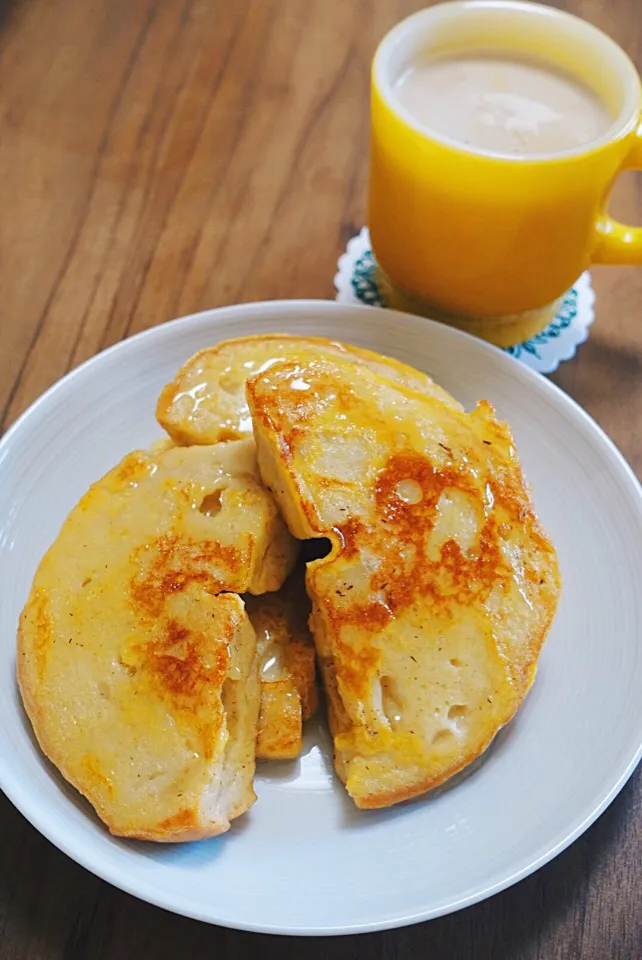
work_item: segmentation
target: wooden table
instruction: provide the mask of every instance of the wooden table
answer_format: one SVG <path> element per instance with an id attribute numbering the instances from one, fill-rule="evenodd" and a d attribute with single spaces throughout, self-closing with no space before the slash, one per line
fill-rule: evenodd
<path id="1" fill-rule="evenodd" d="M 331 297 L 336 258 L 363 222 L 368 130 L 368 67 L 376 42 L 395 21 L 423 4 L 407 0 L 0 0 L 0 425 L 7 425 L 55 379 L 105 346 L 172 317 L 232 302 L 282 297 Z M 309 941 L 263 938 L 205 926 L 160 911 L 111 888 L 74 864 L 36 833 L 3 797 L 0 801 L 0 957 L 4 960 L 195 960 L 206 957 L 355 958 L 362 960 L 519 960 L 638 960 L 642 955 L 642 779 L 638 773 L 594 827 L 551 865 L 498 897 L 455 915 L 413 928 L 357 938 Z M 639 472 L 642 467 L 642 269 L 596 270 L 597 319 L 588 344 L 553 377 L 603 425 Z M 638 0 L 572 0 L 558 4 L 593 21 L 613 35 L 642 67 L 642 21 Z M 618 185 L 614 212 L 634 223 L 642 214 L 641 182 L 630 173 Z"/>

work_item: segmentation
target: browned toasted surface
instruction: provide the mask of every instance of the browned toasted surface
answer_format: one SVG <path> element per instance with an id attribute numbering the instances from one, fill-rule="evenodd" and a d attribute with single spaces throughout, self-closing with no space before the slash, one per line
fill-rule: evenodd
<path id="1" fill-rule="evenodd" d="M 302 746 L 302 719 L 301 701 L 291 676 L 279 680 L 265 681 L 261 683 L 261 700 L 256 743 L 256 758 L 266 760 L 283 760 L 294 759 L 300 754 Z"/>
<path id="2" fill-rule="evenodd" d="M 219 833 L 253 802 L 254 750 L 259 703 L 255 634 L 237 592 L 279 587 L 294 561 L 295 548 L 269 493 L 259 483 L 251 440 L 216 447 L 166 448 L 131 454 L 88 491 L 71 513 L 39 567 L 19 625 L 18 674 L 24 702 L 42 748 L 67 779 L 88 798 L 113 833 L 156 840 L 186 840 Z"/>
<path id="3" fill-rule="evenodd" d="M 313 356 L 350 357 L 355 363 L 362 364 L 396 381 L 408 384 L 459 408 L 459 404 L 427 375 L 393 359 L 351 345 L 316 337 L 277 334 L 240 338 L 223 342 L 199 352 L 183 365 L 172 382 L 165 387 L 158 401 L 157 418 L 175 442 L 182 444 L 208 444 L 252 435 L 252 425 L 245 393 L 245 384 L 248 377 L 283 359 L 302 359 Z"/>
<path id="4" fill-rule="evenodd" d="M 555 551 L 535 515 L 508 426 L 496 420 L 491 406 L 483 402 L 469 415 L 342 358 L 277 363 L 247 383 L 262 479 L 274 492 L 292 532 L 300 538 L 327 535 L 334 547 L 329 555 L 308 565 L 307 586 L 313 605 L 311 624 L 329 698 L 337 769 L 358 806 L 384 806 L 438 785 L 476 758 L 519 707 L 534 676 L 537 657 L 556 608 L 560 587 Z"/>
<path id="5" fill-rule="evenodd" d="M 246 601 L 248 613 L 257 636 L 261 698 L 256 754 L 259 759 L 292 759 L 300 754 L 302 743 L 302 725 L 317 709 L 317 693 L 315 673 L 315 651 L 307 623 L 310 610 L 310 603 L 305 592 L 303 569 L 297 569 L 280 591 L 258 597 L 248 597 Z"/>

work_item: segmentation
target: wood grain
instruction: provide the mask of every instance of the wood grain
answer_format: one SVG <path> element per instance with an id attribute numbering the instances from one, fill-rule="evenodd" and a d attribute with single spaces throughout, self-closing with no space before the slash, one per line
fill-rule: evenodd
<path id="1" fill-rule="evenodd" d="M 369 62 L 378 39 L 398 19 L 423 4 L 401 0 L 0 0 L 0 423 L 6 427 L 52 382 L 101 348 L 172 317 L 226 303 L 278 297 L 331 297 L 336 258 L 363 222 L 367 155 Z M 638 773 L 595 826 L 556 861 L 505 893 L 459 914 L 410 929 L 356 938 L 307 941 L 265 938 L 212 928 L 163 913 L 107 886 L 71 862 L 34 831 L 4 798 L 0 799 L 0 957 L 4 960 L 185 960 L 252 957 L 400 960 L 429 957 L 433 960 L 638 960 L 642 955 L 642 779 Z M 612 268 L 594 272 L 598 316 L 587 345 L 553 377 L 606 428 L 639 473 L 642 469 L 642 270 Z M 606 29 L 642 68 L 642 21 L 638 0 L 569 0 L 561 5 Z M 629 222 L 642 221 L 640 177 L 629 174 L 619 182 L 613 208 Z"/>

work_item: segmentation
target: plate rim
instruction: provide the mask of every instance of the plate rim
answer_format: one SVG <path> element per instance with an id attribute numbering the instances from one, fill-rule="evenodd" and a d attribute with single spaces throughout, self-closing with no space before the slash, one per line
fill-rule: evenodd
<path id="1" fill-rule="evenodd" d="M 630 778 L 642 757 L 642 729 L 637 748 L 619 763 L 619 775 L 588 815 L 534 859 L 489 885 L 480 884 L 479 888 L 458 899 L 437 907 L 377 921 L 319 927 L 284 926 L 228 919 L 172 904 L 169 899 L 129 880 L 120 867 L 94 862 L 90 855 L 85 856 L 82 843 L 75 844 L 51 828 L 40 814 L 37 798 L 31 798 L 0 757 L 0 787 L 10 801 L 35 829 L 62 852 L 91 873 L 126 893 L 160 908 L 198 921 L 244 931 L 275 935 L 308 936 L 332 936 L 374 932 L 403 927 L 447 915 L 478 903 L 506 889 L 535 872 L 560 854 L 585 832 L 611 804 Z M 161 323 L 124 339 L 93 355 L 47 388 L 17 419 L 0 438 L 0 472 L 10 454 L 14 437 L 24 430 L 34 416 L 71 382 L 115 352 L 134 350 L 147 340 L 172 335 L 179 328 L 202 323 L 214 318 L 231 319 L 240 314 L 248 319 L 282 310 L 285 324 L 297 323 L 297 313 L 314 310 L 329 314 L 338 312 L 365 315 L 374 320 L 376 315 L 389 322 L 411 318 L 425 325 L 426 333 L 435 328 L 455 343 L 473 341 L 476 349 L 489 355 L 501 355 L 502 363 L 516 364 L 521 378 L 560 403 L 598 444 L 626 483 L 642 518 L 642 486 L 632 468 L 616 445 L 599 425 L 576 401 L 550 380 L 506 354 L 501 349 L 455 328 L 398 311 L 321 299 L 278 299 L 235 304 L 207 309 Z"/>

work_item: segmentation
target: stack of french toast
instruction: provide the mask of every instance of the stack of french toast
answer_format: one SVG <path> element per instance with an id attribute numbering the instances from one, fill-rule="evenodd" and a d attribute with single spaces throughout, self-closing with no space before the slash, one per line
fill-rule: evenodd
<path id="1" fill-rule="evenodd" d="M 253 804 L 256 761 L 293 760 L 302 750 L 303 722 L 318 709 L 317 669 L 333 740 L 336 773 L 359 808 L 381 808 L 416 796 L 447 781 L 479 757 L 520 707 L 534 678 L 538 657 L 558 603 L 560 580 L 555 550 L 536 517 L 509 429 L 484 400 L 470 413 L 426 374 L 364 349 L 322 339 L 277 335 L 236 339 L 202 351 L 186 362 L 158 399 L 157 418 L 168 436 L 145 451 L 133 452 L 90 488 L 67 518 L 36 573 L 18 630 L 18 675 L 23 701 L 42 750 L 116 835 L 158 841 L 194 840 L 219 834 Z"/>

